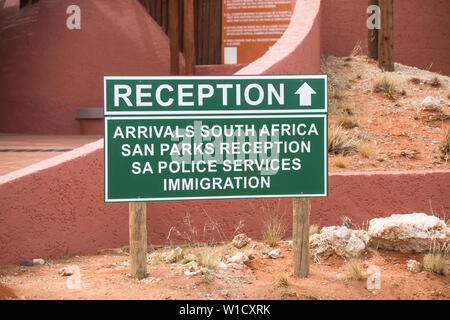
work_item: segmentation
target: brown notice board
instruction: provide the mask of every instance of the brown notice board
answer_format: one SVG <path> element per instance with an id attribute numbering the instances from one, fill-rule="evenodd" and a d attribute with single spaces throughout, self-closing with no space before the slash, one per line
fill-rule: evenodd
<path id="1" fill-rule="evenodd" d="M 222 0 L 222 62 L 224 64 L 231 64 L 250 63 L 264 54 L 282 35 L 288 26 L 292 12 L 291 0 Z"/>

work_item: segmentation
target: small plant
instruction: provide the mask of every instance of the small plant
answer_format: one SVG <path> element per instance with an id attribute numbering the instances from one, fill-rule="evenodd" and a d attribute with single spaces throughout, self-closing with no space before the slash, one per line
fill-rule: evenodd
<path id="1" fill-rule="evenodd" d="M 440 143 L 439 148 L 439 155 L 441 159 L 447 162 L 450 158 L 450 127 L 448 127 L 445 135 Z"/>
<path id="2" fill-rule="evenodd" d="M 342 226 L 349 228 L 351 228 L 352 224 L 352 221 L 349 217 L 345 216 L 343 217 L 342 218 Z"/>
<path id="3" fill-rule="evenodd" d="M 365 158 L 372 158 L 376 153 L 376 147 L 374 143 L 365 141 L 360 141 L 357 147 L 358 153 Z"/>
<path id="4" fill-rule="evenodd" d="M 395 98 L 396 88 L 395 82 L 391 79 L 385 75 L 380 79 L 375 82 L 373 87 L 373 91 L 376 93 L 384 93 L 388 98 L 393 99 Z"/>
<path id="5" fill-rule="evenodd" d="M 429 253 L 424 256 L 423 263 L 425 269 L 430 272 L 440 275 L 447 275 L 448 271 L 447 258 L 450 251 L 450 247 L 448 243 L 441 245 L 438 244 L 434 241 Z"/>
<path id="6" fill-rule="evenodd" d="M 409 80 L 410 82 L 415 84 L 419 84 L 423 81 L 419 78 L 417 77 L 411 77 Z"/>
<path id="7" fill-rule="evenodd" d="M 359 260 L 353 258 L 348 260 L 347 261 L 346 267 L 348 272 L 352 279 L 359 281 L 361 281 L 365 279 L 365 276 L 363 268 Z"/>
<path id="8" fill-rule="evenodd" d="M 281 204 L 280 200 L 276 205 L 271 204 L 267 201 L 261 206 L 262 218 L 262 230 L 263 240 L 270 246 L 275 246 L 281 241 L 285 234 L 286 228 L 286 214 L 281 211 Z"/>
<path id="9" fill-rule="evenodd" d="M 366 131 L 360 131 L 362 132 L 358 133 L 357 138 L 362 141 L 367 142 L 371 142 L 373 139 L 373 135 L 370 133 Z"/>
<path id="10" fill-rule="evenodd" d="M 336 156 L 334 160 L 334 165 L 339 168 L 345 168 L 346 166 L 346 161 L 345 157 L 341 154 L 340 154 Z"/>
<path id="11" fill-rule="evenodd" d="M 401 286 L 397 283 L 394 283 L 390 286 L 394 287 L 398 287 Z"/>
<path id="12" fill-rule="evenodd" d="M 358 126 L 358 120 L 346 113 L 339 115 L 337 119 L 336 120 L 336 125 L 343 127 L 348 129 L 353 128 Z"/>
<path id="13" fill-rule="evenodd" d="M 68 260 L 70 256 L 69 251 L 69 247 L 66 247 L 66 248 L 63 254 L 63 258 L 64 260 Z"/>
<path id="14" fill-rule="evenodd" d="M 333 91 L 332 98 L 336 100 L 340 100 L 344 98 L 345 96 L 345 94 L 342 89 L 338 88 L 333 88 Z"/>
<path id="15" fill-rule="evenodd" d="M 213 280 L 213 275 L 208 271 L 204 274 L 203 274 L 202 278 L 202 282 L 208 284 Z"/>
<path id="16" fill-rule="evenodd" d="M 276 278 L 274 287 L 277 288 L 287 288 L 289 287 L 289 283 L 287 277 L 284 275 L 278 275 Z"/>
<path id="17" fill-rule="evenodd" d="M 311 224 L 313 225 L 310 225 L 309 230 L 309 234 L 311 237 L 311 235 L 319 233 L 319 226 L 315 224 Z"/>
<path id="18" fill-rule="evenodd" d="M 362 50 L 361 40 L 360 42 L 359 40 L 355 45 L 350 53 L 349 57 L 354 57 L 361 54 Z"/>
<path id="19" fill-rule="evenodd" d="M 346 155 L 356 150 L 355 146 L 352 139 L 346 137 L 342 131 L 342 127 L 338 126 L 338 127 L 329 130 L 328 137 L 328 152 L 332 154 L 339 154 Z"/>
<path id="20" fill-rule="evenodd" d="M 429 82 L 430 85 L 434 87 L 440 87 L 442 85 L 442 81 L 440 76 L 438 74 L 434 74 L 432 78 Z"/>
<path id="21" fill-rule="evenodd" d="M 354 114 L 354 105 L 350 104 L 345 104 L 347 105 L 342 106 L 342 110 L 345 114 L 352 115 Z"/>
<path id="22" fill-rule="evenodd" d="M 218 264 L 217 260 L 211 252 L 206 248 L 200 248 L 196 250 L 195 255 L 197 258 L 197 262 L 199 266 L 214 270 L 217 268 L 217 264 Z"/>
<path id="23" fill-rule="evenodd" d="M 162 262 L 159 256 L 155 257 L 151 260 L 151 265 L 153 266 L 161 264 Z"/>

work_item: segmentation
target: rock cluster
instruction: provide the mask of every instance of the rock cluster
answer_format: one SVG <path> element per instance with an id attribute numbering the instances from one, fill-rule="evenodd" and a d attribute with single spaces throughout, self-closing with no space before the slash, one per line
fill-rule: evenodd
<path id="1" fill-rule="evenodd" d="M 352 230 L 344 226 L 340 227 L 333 226 L 331 227 L 326 227 L 322 228 L 321 232 L 310 236 L 310 247 L 311 255 L 317 260 L 327 259 L 333 252 L 340 257 L 345 258 L 358 257 L 365 252 L 369 241 L 369 237 L 366 231 L 362 230 Z"/>
<path id="2" fill-rule="evenodd" d="M 419 253 L 428 251 L 435 241 L 438 244 L 443 244 L 450 241 L 450 229 L 445 222 L 437 217 L 428 215 L 424 213 L 413 213 L 409 214 L 394 214 L 389 217 L 372 219 L 369 223 L 368 233 L 370 237 L 371 246 L 375 248 L 386 250 L 399 251 L 404 253 L 413 252 Z"/>

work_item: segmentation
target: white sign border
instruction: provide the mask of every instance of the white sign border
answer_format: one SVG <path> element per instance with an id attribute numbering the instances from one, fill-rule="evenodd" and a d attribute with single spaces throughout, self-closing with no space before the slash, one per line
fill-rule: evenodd
<path id="1" fill-rule="evenodd" d="M 314 115 L 304 114 L 302 115 L 259 115 L 223 116 L 146 116 L 137 117 L 133 116 L 129 117 L 127 116 L 104 118 L 104 162 L 105 166 L 104 183 L 104 199 L 105 203 L 124 202 L 171 201 L 196 200 L 209 200 L 232 199 L 270 198 L 316 197 L 328 197 L 328 149 L 327 114 L 320 114 Z M 324 122 L 324 127 L 326 131 L 324 134 L 324 182 L 325 192 L 321 194 L 297 194 L 275 195 L 253 195 L 231 196 L 212 196 L 190 197 L 177 197 L 155 198 L 139 198 L 109 199 L 108 196 L 108 138 L 108 120 L 142 120 L 151 119 L 159 120 L 182 119 L 249 119 L 259 118 L 322 118 Z"/>
<path id="2" fill-rule="evenodd" d="M 104 85 L 104 116 L 139 115 L 169 115 L 174 113 L 183 115 L 206 114 L 259 114 L 263 113 L 274 114 L 279 113 L 283 114 L 294 113 L 317 113 L 328 112 L 328 74 L 317 74 L 313 75 L 255 75 L 249 76 L 245 75 L 241 76 L 234 75 L 226 76 L 148 76 L 104 76 Z M 218 80 L 222 79 L 231 80 L 236 80 L 240 79 L 247 80 L 253 79 L 257 80 L 264 79 L 297 79 L 301 80 L 318 79 L 324 79 L 325 89 L 324 87 L 325 104 L 324 109 L 284 109 L 276 110 L 272 109 L 258 110 L 229 110 L 219 111 L 221 110 L 207 111 L 202 110 L 194 111 L 178 111 L 173 110 L 169 111 L 107 111 L 106 102 L 107 97 L 106 90 L 106 81 L 109 80 L 200 80 L 198 79 L 211 80 Z"/>

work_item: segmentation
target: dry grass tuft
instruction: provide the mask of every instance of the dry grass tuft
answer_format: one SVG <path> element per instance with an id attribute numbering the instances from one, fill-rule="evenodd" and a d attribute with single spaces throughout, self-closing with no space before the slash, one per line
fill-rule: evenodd
<path id="1" fill-rule="evenodd" d="M 442 140 L 439 145 L 439 155 L 441 159 L 447 162 L 450 158 L 450 127 L 448 127 L 446 132 Z"/>
<path id="2" fill-rule="evenodd" d="M 417 77 L 411 77 L 409 80 L 410 82 L 415 84 L 419 84 L 423 81 L 419 78 Z"/>
<path id="3" fill-rule="evenodd" d="M 433 87 L 441 87 L 442 83 L 441 77 L 437 74 L 434 74 L 432 78 L 429 82 L 429 84 Z"/>
<path id="4" fill-rule="evenodd" d="M 388 98 L 393 99 L 395 98 L 396 89 L 396 85 L 393 79 L 389 78 L 385 75 L 380 79 L 375 82 L 373 86 L 373 91 L 376 93 L 384 93 Z"/>
<path id="5" fill-rule="evenodd" d="M 336 156 L 334 160 L 334 165 L 339 168 L 345 168 L 346 166 L 346 160 L 344 156 L 340 154 Z"/>
<path id="6" fill-rule="evenodd" d="M 275 280 L 274 288 L 287 288 L 289 287 L 289 283 L 287 277 L 284 275 L 278 275 Z"/>
<path id="7" fill-rule="evenodd" d="M 203 283 L 208 284 L 213 280 L 213 276 L 210 272 L 206 272 L 202 277 L 202 281 Z"/>
<path id="8" fill-rule="evenodd" d="M 376 154 L 376 146 L 374 143 L 365 141 L 360 141 L 358 144 L 357 149 L 359 154 L 365 158 L 369 158 L 367 159 L 373 158 Z"/>
<path id="9" fill-rule="evenodd" d="M 350 104 L 345 104 L 347 105 L 343 105 L 341 108 L 344 113 L 349 115 L 353 115 L 355 110 L 355 109 L 354 105 Z"/>
<path id="10" fill-rule="evenodd" d="M 332 92 L 332 98 L 336 100 L 342 100 L 345 96 L 345 92 L 341 89 L 337 87 L 333 88 Z"/>
<path id="11" fill-rule="evenodd" d="M 360 41 L 358 41 L 355 45 L 350 53 L 349 57 L 354 57 L 361 54 L 362 52 L 362 42 Z"/>
<path id="12" fill-rule="evenodd" d="M 348 272 L 352 279 L 359 281 L 365 280 L 365 276 L 363 267 L 361 263 L 358 259 L 349 259 L 348 261 L 347 259 L 346 267 Z"/>
<path id="13" fill-rule="evenodd" d="M 194 253 L 197 258 L 197 262 L 199 266 L 214 270 L 217 268 L 218 261 L 217 260 L 213 253 L 207 248 L 199 248 Z"/>
<path id="14" fill-rule="evenodd" d="M 329 130 L 328 137 L 328 152 L 332 154 L 338 154 L 347 155 L 356 150 L 355 146 L 352 139 L 346 137 L 342 131 L 342 127 L 338 126 L 338 127 Z"/>
<path id="15" fill-rule="evenodd" d="M 286 212 L 282 212 L 281 207 L 281 202 L 279 201 L 274 205 L 267 201 L 264 201 L 261 207 L 262 217 L 262 230 L 263 240 L 270 246 L 276 246 L 283 238 L 285 234 L 287 225 L 286 220 Z"/>
<path id="16" fill-rule="evenodd" d="M 319 227 L 319 226 L 315 224 L 311 224 L 313 225 L 310 225 L 309 230 L 309 236 L 311 236 L 311 235 L 319 233 L 320 228 Z"/>
<path id="17" fill-rule="evenodd" d="M 448 243 L 440 245 L 434 242 L 430 251 L 430 252 L 425 255 L 423 261 L 424 268 L 428 271 L 440 275 L 447 275 L 448 271 L 447 258 L 450 251 L 450 247 Z"/>
<path id="18" fill-rule="evenodd" d="M 354 128 L 358 126 L 358 122 L 357 119 L 347 113 L 346 113 L 339 115 L 335 121 L 337 125 L 347 129 Z"/>

